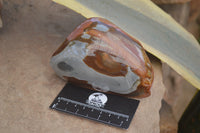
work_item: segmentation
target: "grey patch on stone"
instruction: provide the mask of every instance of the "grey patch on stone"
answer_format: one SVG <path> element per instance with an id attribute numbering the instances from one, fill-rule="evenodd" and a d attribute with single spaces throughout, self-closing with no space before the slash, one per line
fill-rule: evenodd
<path id="1" fill-rule="evenodd" d="M 59 69 L 60 69 L 67 72 L 74 70 L 73 69 L 71 66 L 64 62 L 59 62 L 57 65 Z"/>

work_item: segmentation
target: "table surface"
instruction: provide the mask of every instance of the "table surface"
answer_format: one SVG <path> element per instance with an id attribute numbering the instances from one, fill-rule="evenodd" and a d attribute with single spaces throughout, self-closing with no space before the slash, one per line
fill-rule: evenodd
<path id="1" fill-rule="evenodd" d="M 92 133 L 97 132 L 101 133 L 108 132 L 123 132 L 146 133 L 159 133 L 159 111 L 161 106 L 161 102 L 164 92 L 164 87 L 162 83 L 161 65 L 159 63 L 153 62 L 155 77 L 154 83 L 152 89 L 152 95 L 149 97 L 141 100 L 139 107 L 128 130 L 124 131 L 124 130 L 99 123 L 74 116 L 57 112 L 49 109 L 49 106 L 66 82 L 59 78 L 51 68 L 49 62 L 52 54 L 55 50 L 64 40 L 71 31 L 85 19 L 80 15 L 62 6 L 56 4 L 49 0 L 45 0 L 38 3 L 40 0 L 30 1 L 28 2 L 24 0 L 10 0 L 10 2 L 4 2 L 3 16 L 4 26 L 0 31 L 0 93 L 0 100 L 0 132 L 4 133 L 22 132 L 20 133 L 27 132 L 32 133 L 36 132 L 61 133 L 70 133 L 85 132 Z"/>

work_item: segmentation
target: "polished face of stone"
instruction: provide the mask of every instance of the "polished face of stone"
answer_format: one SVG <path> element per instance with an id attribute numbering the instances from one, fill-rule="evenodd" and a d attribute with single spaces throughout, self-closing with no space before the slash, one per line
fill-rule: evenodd
<path id="1" fill-rule="evenodd" d="M 87 86 L 87 88 L 96 89 L 100 91 L 107 92 L 112 92 L 120 94 L 129 94 L 140 97 L 145 97 L 150 95 L 150 88 L 152 84 L 153 80 L 153 72 L 151 64 L 143 48 L 139 42 L 135 39 L 131 37 L 126 33 L 116 26 L 107 20 L 100 18 L 92 18 L 87 20 L 75 29 L 68 37 L 65 41 L 55 52 L 52 57 L 51 61 L 51 65 L 57 74 L 62 78 L 74 83 L 74 84 Z"/>

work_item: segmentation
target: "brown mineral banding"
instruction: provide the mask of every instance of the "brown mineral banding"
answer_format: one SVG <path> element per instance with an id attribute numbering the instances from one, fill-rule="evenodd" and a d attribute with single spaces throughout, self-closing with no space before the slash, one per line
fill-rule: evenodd
<path id="1" fill-rule="evenodd" d="M 114 56 L 106 53 L 102 51 L 95 51 L 94 54 L 94 56 L 86 56 L 83 61 L 90 67 L 94 69 L 96 71 L 100 73 L 102 73 L 106 75 L 113 76 L 125 76 L 127 73 L 127 65 L 126 65 L 122 63 L 117 62 L 111 58 L 113 57 L 111 56 L 115 57 Z"/>
<path id="2" fill-rule="evenodd" d="M 150 95 L 150 90 L 153 80 L 153 69 L 151 65 L 150 61 L 145 52 L 140 42 L 129 35 L 112 23 L 107 20 L 100 18 L 90 18 L 83 23 L 79 26 L 68 36 L 66 41 L 59 47 L 53 55 L 54 56 L 61 52 L 71 41 L 76 40 L 83 42 L 87 42 L 88 46 L 95 44 L 97 38 L 97 43 L 100 40 L 104 42 L 115 51 L 109 52 L 110 49 L 108 48 L 102 51 L 102 50 L 95 46 L 93 50 L 93 54 L 86 56 L 83 60 L 89 67 L 100 73 L 110 76 L 125 76 L 127 73 L 127 67 L 130 66 L 131 70 L 141 78 L 140 84 L 137 88 L 137 90 L 131 93 L 130 96 L 136 96 L 145 97 Z M 70 77 L 70 78 L 65 77 L 70 81 L 68 82 L 73 82 L 80 85 L 78 86 L 84 86 L 91 89 L 93 87 L 86 81 L 82 80 L 78 80 L 75 78 Z M 108 27 L 109 30 L 105 32 L 101 32 L 93 28 L 98 24 L 102 24 Z M 85 33 L 91 36 L 91 38 L 87 39 L 82 38 L 81 35 L 85 34 Z M 115 60 L 115 58 L 119 58 L 123 60 L 129 64 L 124 64 Z M 136 56 L 128 56 L 126 49 L 130 49 L 128 50 Z M 138 53 L 135 47 L 141 48 L 142 53 Z M 117 37 L 120 41 L 114 40 L 116 39 L 112 37 Z M 141 54 L 144 58 L 139 58 Z M 132 65 L 129 65 L 131 61 Z"/>

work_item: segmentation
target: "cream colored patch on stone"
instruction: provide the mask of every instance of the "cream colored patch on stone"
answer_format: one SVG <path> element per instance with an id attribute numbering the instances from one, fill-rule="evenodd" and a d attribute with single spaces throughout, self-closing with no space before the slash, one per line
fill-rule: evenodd
<path id="1" fill-rule="evenodd" d="M 110 31 L 108 30 L 110 29 L 106 26 L 102 24 L 97 24 L 95 28 L 94 26 L 93 29 L 95 29 L 99 31 L 106 32 Z"/>
<path id="2" fill-rule="evenodd" d="M 91 35 L 85 33 L 85 34 L 82 35 L 81 38 L 86 39 L 90 39 L 91 37 Z"/>

